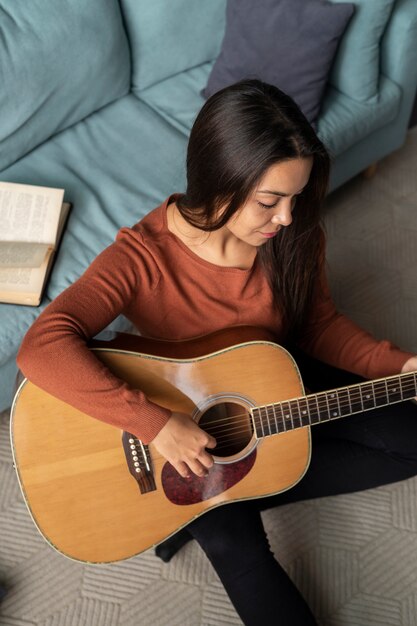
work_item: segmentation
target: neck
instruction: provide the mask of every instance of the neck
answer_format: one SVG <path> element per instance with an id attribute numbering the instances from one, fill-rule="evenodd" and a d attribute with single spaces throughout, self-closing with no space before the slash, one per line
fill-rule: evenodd
<path id="1" fill-rule="evenodd" d="M 257 253 L 257 249 L 237 239 L 225 226 L 217 230 L 209 232 L 200 229 L 189 224 L 183 217 L 174 203 L 167 206 L 167 221 L 168 229 L 196 254 L 202 258 L 216 265 L 223 267 L 232 267 L 242 269 L 250 269 L 253 265 Z"/>

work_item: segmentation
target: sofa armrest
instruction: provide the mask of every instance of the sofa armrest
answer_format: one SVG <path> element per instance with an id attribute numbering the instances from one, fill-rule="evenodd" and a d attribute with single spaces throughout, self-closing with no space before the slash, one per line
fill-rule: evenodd
<path id="1" fill-rule="evenodd" d="M 389 23 L 381 43 L 381 73 L 388 77 L 407 91 L 411 89 L 415 93 L 417 81 L 417 4 L 416 0 L 397 0 Z"/>

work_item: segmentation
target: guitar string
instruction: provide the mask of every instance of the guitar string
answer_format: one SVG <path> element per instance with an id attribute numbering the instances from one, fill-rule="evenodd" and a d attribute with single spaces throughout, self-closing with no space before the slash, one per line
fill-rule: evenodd
<path id="1" fill-rule="evenodd" d="M 250 422 L 248 422 L 248 415 L 242 414 L 239 416 L 233 416 L 234 420 L 239 419 L 241 423 L 245 425 L 245 428 L 241 428 L 241 424 L 237 423 L 230 424 L 230 419 L 220 420 L 211 422 L 203 427 L 210 434 L 215 437 L 217 442 L 224 436 L 229 437 L 241 434 L 248 435 L 248 431 L 247 427 L 250 423 L 252 432 L 252 426 Z M 283 420 L 283 416 L 274 416 L 271 422 L 267 422 L 263 421 L 262 427 L 268 428 L 269 424 L 276 427 L 275 418 L 278 422 L 278 426 L 284 426 L 284 422 L 286 422 L 286 427 L 291 426 L 281 432 L 287 432 L 299 428 L 305 427 L 310 424 L 301 424 L 302 416 L 294 416 L 291 423 L 288 417 Z M 217 424 L 221 421 L 226 421 L 226 427 L 229 423 L 229 427 L 220 429 L 218 436 L 210 427 L 214 424 Z M 336 416 L 332 416 L 326 417 L 320 421 L 311 423 L 313 425 L 331 420 L 332 417 L 337 418 L 344 417 L 343 413 Z M 371 410 L 379 407 L 373 407 L 366 409 L 366 408 L 351 412 L 352 413 L 362 412 L 360 410 Z M 294 419 L 300 421 L 300 424 L 294 423 Z"/>
<path id="2" fill-rule="evenodd" d="M 207 425 L 207 427 L 224 422 L 230 425 L 226 428 L 223 428 L 217 436 L 213 433 L 216 439 L 217 444 L 215 448 L 211 449 L 216 457 L 216 452 L 227 449 L 231 445 L 235 445 L 240 442 L 245 443 L 245 442 L 249 443 L 253 436 L 252 428 L 249 434 L 247 427 L 252 422 L 248 422 L 248 414 L 239 414 L 232 417 L 234 421 L 238 420 L 238 423 L 230 423 L 231 418 L 223 418 L 219 420 L 214 420 Z M 291 430 L 309 425 L 298 425 L 294 426 L 292 420 L 291 425 Z M 275 414 L 273 419 L 277 418 L 282 420 L 281 424 L 282 426 L 285 416 L 275 416 Z M 241 425 L 239 421 L 244 423 L 246 427 L 245 429 L 241 429 Z M 273 404 L 263 406 L 266 409 L 273 406 Z M 350 407 L 350 403 L 345 403 L 345 407 Z M 301 422 L 302 418 L 300 414 L 299 418 Z M 381 395 L 386 396 L 386 393 Z M 344 415 L 338 415 L 341 417 Z M 327 421 L 325 418 L 323 421 Z M 244 435 L 241 437 L 238 435 Z M 328 409 L 326 412 L 329 413 Z M 361 403 L 363 405 L 362 400 Z"/>
<path id="3" fill-rule="evenodd" d="M 350 408 L 350 406 L 360 403 L 365 411 L 364 401 L 359 392 L 357 398 L 350 397 L 347 402 L 339 398 L 330 398 L 320 394 L 333 393 L 331 390 L 328 392 L 321 392 L 317 394 L 311 394 L 277 402 L 257 406 L 252 408 L 260 411 L 263 409 L 266 411 L 273 411 L 275 406 L 277 410 L 279 406 L 285 403 L 297 403 L 297 407 L 290 407 L 284 410 L 286 411 L 290 410 L 289 417 L 293 408 L 300 413 L 298 402 L 307 401 L 306 404 L 310 401 L 316 402 L 316 400 L 325 404 L 319 408 L 328 413 L 337 408 Z M 247 417 L 247 414 L 239 414 L 210 421 L 210 424 L 229 422 L 233 418 Z M 376 393 L 372 394 L 370 398 L 365 398 L 365 402 L 374 398 L 376 400 L 386 397 L 388 401 L 385 405 L 391 404 L 388 393 L 384 392 L 380 394 Z M 417 393 L 417 389 L 413 388 L 402 389 L 403 394 L 408 392 Z M 317 406 L 301 409 L 304 410 L 310 410 L 317 415 Z M 334 407 L 329 409 L 327 406 L 328 401 L 334 403 Z M 282 415 L 276 415 L 277 419 L 281 419 L 286 416 Z M 359 411 L 353 411 L 351 413 L 360 412 L 361 408 Z M 392 391 L 390 393 L 402 393 Z M 412 398 L 404 398 L 405 401 Z M 292 416 L 297 419 L 298 415 Z M 378 404 L 376 406 L 371 408 L 378 408 Z M 261 418 L 266 416 L 259 415 Z"/>
<path id="4" fill-rule="evenodd" d="M 218 425 L 224 422 L 227 427 L 222 429 L 216 437 L 216 432 L 212 433 L 215 436 L 217 444 L 213 449 L 213 453 L 219 452 L 226 449 L 231 445 L 235 445 L 246 442 L 249 443 L 253 436 L 252 425 L 248 418 L 250 416 L 246 413 L 227 417 L 212 421 L 207 425 L 207 429 L 214 424 Z M 332 411 L 327 404 L 328 400 L 333 401 L 335 406 L 333 410 L 345 408 L 349 408 L 350 413 L 360 412 L 362 410 L 352 412 L 351 407 L 355 402 L 350 396 L 348 391 L 350 402 L 344 402 L 339 398 L 334 402 L 335 399 L 326 397 L 326 393 L 335 393 L 331 390 L 328 392 L 324 392 L 317 394 L 312 394 L 291 400 L 285 400 L 279 403 L 273 403 L 260 407 L 256 407 L 258 410 L 262 408 L 268 411 L 266 417 L 269 418 L 268 412 L 277 404 L 284 402 L 299 401 L 307 398 L 325 402 L 325 406 L 320 408 L 324 408 L 328 416 L 322 421 L 326 421 L 331 418 L 330 414 Z M 294 417 L 290 408 L 290 413 L 282 414 L 277 416 L 274 410 L 272 426 L 274 421 L 279 420 L 282 427 L 287 419 L 287 426 L 291 425 L 292 429 L 299 428 L 309 424 L 301 425 L 302 416 L 301 416 L 298 402 L 296 408 L 299 415 Z M 355 404 L 359 401 L 362 406 L 363 410 L 371 410 L 378 407 L 376 406 L 366 409 L 362 398 L 359 389 L 354 389 L 359 393 Z M 381 397 L 387 398 L 390 405 L 389 397 L 385 389 L 381 395 L 374 391 L 372 395 L 375 400 Z M 403 393 L 408 391 L 415 392 L 414 383 L 412 388 L 400 389 Z M 262 427 L 269 425 L 264 423 L 264 416 L 260 415 L 262 422 Z M 338 415 L 332 417 L 343 417 L 342 410 L 338 411 Z M 294 425 L 294 419 L 299 419 L 300 425 Z M 241 430 L 241 423 L 244 423 L 245 428 Z M 316 408 L 315 414 L 319 417 L 319 413 Z M 249 424 L 251 428 L 249 433 L 247 428 Z M 365 398 L 372 401 L 372 398 Z"/>
<path id="5" fill-rule="evenodd" d="M 310 400 L 314 401 L 318 400 L 327 402 L 327 400 L 334 401 L 345 402 L 342 398 L 338 397 L 341 392 L 346 391 L 349 399 L 355 403 L 355 398 L 350 394 L 357 393 L 357 398 L 362 404 L 362 395 L 360 389 L 365 393 L 369 391 L 365 389 L 365 385 L 370 385 L 370 383 L 362 383 L 363 387 L 359 388 L 357 387 L 353 389 L 349 392 L 347 387 L 333 389 L 323 392 L 319 392 L 315 394 L 308 394 L 303 396 L 299 396 L 295 398 L 290 398 L 258 406 L 253 408 L 260 409 L 270 407 L 288 402 L 288 403 L 306 400 Z M 389 398 L 389 393 L 395 393 L 408 392 L 410 391 L 417 394 L 417 388 L 414 376 L 408 380 L 403 379 L 403 381 L 407 386 L 410 382 L 412 387 L 408 386 L 404 387 L 400 385 L 400 391 L 397 392 L 397 389 L 392 389 L 387 392 L 384 384 L 384 389 L 379 391 L 371 389 L 371 394 L 369 399 L 375 398 L 375 400 L 385 397 Z M 349 401 L 344 405 L 349 407 Z M 335 396 L 335 398 L 330 398 L 329 395 Z"/>
<path id="6" fill-rule="evenodd" d="M 226 438 L 232 439 L 234 436 L 239 435 L 252 436 L 253 432 L 252 426 L 248 432 L 248 428 L 241 428 L 239 424 L 237 424 L 232 427 L 224 428 L 216 433 L 216 430 L 205 428 L 206 432 L 214 437 L 215 437 L 217 443 L 226 437 Z M 283 430 L 281 434 L 289 431 L 308 426 L 308 424 L 299 424 L 292 426 L 291 423 L 291 428 L 287 430 Z M 249 425 L 245 421 L 245 426 Z M 272 434 L 278 434 L 276 433 L 269 433 Z"/>
<path id="7" fill-rule="evenodd" d="M 237 416 L 233 416 L 233 421 L 225 420 L 214 421 L 202 426 L 203 430 L 215 437 L 217 442 L 224 436 L 228 437 L 240 434 L 248 434 L 248 425 L 252 428 L 252 424 L 248 419 L 248 415 L 243 415 Z M 270 422 L 263 421 L 262 426 L 266 428 L 270 425 L 277 427 L 286 425 L 287 428 L 281 432 L 284 432 L 307 426 L 310 424 L 304 424 L 300 421 L 305 417 L 300 415 L 292 418 L 280 416 L 274 416 Z M 338 415 L 330 416 L 326 416 L 321 421 L 323 423 L 334 418 L 345 417 L 339 412 Z M 210 428 L 214 425 L 218 427 L 220 421 L 226 422 L 222 428 L 216 432 L 216 428 Z M 367 408 L 356 411 L 350 413 L 360 412 L 363 410 L 371 410 L 378 407 Z M 312 425 L 320 423 L 320 420 L 317 422 L 313 422 Z"/>
<path id="8" fill-rule="evenodd" d="M 263 409 L 267 411 L 273 410 L 281 405 L 285 403 L 297 403 L 297 407 L 289 407 L 290 414 L 293 408 L 299 411 L 298 402 L 306 401 L 307 406 L 311 400 L 313 402 L 324 402 L 324 411 L 334 410 L 338 407 L 349 408 L 353 404 L 360 403 L 365 411 L 363 395 L 367 393 L 366 385 L 369 385 L 371 393 L 369 398 L 365 398 L 365 400 L 378 400 L 382 398 L 387 398 L 386 406 L 391 403 L 389 396 L 390 393 L 405 393 L 412 392 L 413 396 L 417 394 L 416 377 L 417 372 L 399 374 L 398 379 L 400 390 L 392 389 L 386 391 L 385 385 L 385 381 L 377 381 L 380 385 L 384 385 L 384 389 L 379 391 L 372 388 L 373 383 L 369 382 L 360 383 L 360 385 L 352 387 L 341 387 L 322 392 L 282 400 L 254 407 L 252 408 L 259 411 Z M 248 414 L 238 414 L 236 415 L 210 421 L 211 424 L 230 421 L 231 417 L 244 417 Z M 343 391 L 347 392 L 348 397 L 347 401 L 338 396 Z M 308 406 L 306 410 L 312 409 L 313 413 L 317 413 L 317 406 L 313 407 Z M 328 402 L 333 402 L 335 405 L 331 410 L 327 405 Z M 353 392 L 357 394 L 357 397 L 352 396 Z M 394 377 L 387 380 L 394 381 Z M 284 414 L 276 418 L 283 418 Z M 328 396 L 333 394 L 333 398 Z M 378 408 L 378 404 L 377 406 L 371 408 Z"/>
<path id="9" fill-rule="evenodd" d="M 219 451 L 231 444 L 235 444 L 239 441 L 245 441 L 249 442 L 252 438 L 253 432 L 250 433 L 250 438 L 247 429 L 243 430 L 239 430 L 239 428 L 233 432 L 231 430 L 223 431 L 218 435 L 214 433 L 209 433 L 215 436 L 217 445 L 213 448 L 208 450 L 213 450 L 214 455 Z M 296 429 L 307 426 L 309 425 L 307 424 L 303 425 L 297 425 L 286 431 L 284 430 L 280 433 L 269 433 L 272 434 L 283 434 L 286 432 L 291 432 Z M 240 437 L 239 439 L 239 435 L 244 435 L 244 438 Z M 323 420 L 324 423 L 327 420 Z"/>

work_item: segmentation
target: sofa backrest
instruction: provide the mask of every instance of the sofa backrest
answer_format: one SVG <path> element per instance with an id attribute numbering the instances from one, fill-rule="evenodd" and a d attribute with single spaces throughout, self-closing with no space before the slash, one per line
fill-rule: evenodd
<path id="1" fill-rule="evenodd" d="M 137 93 L 171 76 L 216 58 L 220 52 L 225 29 L 227 0 L 120 0 L 132 53 L 132 90 Z M 395 4 L 395 0 L 351 0 L 355 6 L 355 12 L 341 40 L 329 78 L 331 84 L 354 100 L 367 101 L 377 96 L 380 70 L 380 43 Z M 344 2 L 348 0 L 329 0 L 335 3 Z"/>
<path id="2" fill-rule="evenodd" d="M 394 8 L 395 0 L 351 0 L 355 5 L 355 12 L 347 27 L 339 46 L 329 79 L 330 83 L 344 94 L 357 101 L 364 102 L 378 96 L 381 51 L 380 47 L 382 38 Z M 346 0 L 330 0 L 334 3 L 344 2 Z"/>
<path id="3" fill-rule="evenodd" d="M 79 121 L 98 109 L 127 93 L 130 87 L 130 54 L 118 0 L 31 0 L 25 3 L 14 0 L 0 0 L 0 171 L 53 135 Z"/>
<path id="4" fill-rule="evenodd" d="M 120 0 L 132 52 L 132 92 L 138 92 L 171 76 L 216 58 L 219 53 L 225 27 L 226 0 Z"/>

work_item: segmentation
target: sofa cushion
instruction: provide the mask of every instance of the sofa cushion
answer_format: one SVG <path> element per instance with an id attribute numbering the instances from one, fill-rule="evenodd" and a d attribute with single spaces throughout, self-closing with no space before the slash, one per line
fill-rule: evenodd
<path id="1" fill-rule="evenodd" d="M 6 304 L 0 303 L 0 317 L 1 321 L 0 330 L 0 367 L 7 361 L 11 354 L 15 353 L 22 337 L 29 327 L 35 320 L 39 313 L 47 304 L 49 301 L 46 297 L 39 308 L 10 304 Z"/>
<path id="2" fill-rule="evenodd" d="M 201 93 L 207 81 L 215 61 L 213 60 L 192 68 L 149 87 L 141 92 L 140 99 L 145 102 L 167 121 L 187 137 L 198 113 L 205 101 Z"/>
<path id="3" fill-rule="evenodd" d="M 400 87 L 388 78 L 381 76 L 379 90 L 378 102 L 359 102 L 348 97 L 331 86 L 327 88 L 318 124 L 318 135 L 333 156 L 339 155 L 375 131 L 390 123 L 398 114 L 401 102 L 402 94 Z"/>
<path id="4" fill-rule="evenodd" d="M 226 23 L 226 30 L 220 54 L 214 66 L 203 95 L 207 98 L 220 89 L 244 78 L 258 78 L 276 86 L 293 97 L 310 122 L 314 122 L 319 112 L 321 99 L 339 40 L 354 11 L 354 6 L 348 3 L 334 4 L 320 0 L 263 0 L 256 2 L 252 0 L 228 0 Z"/>
<path id="5" fill-rule="evenodd" d="M 134 95 L 129 94 L 54 137 L 3 172 L 0 178 L 14 182 L 21 181 L 32 184 L 65 188 L 65 199 L 72 202 L 73 206 L 59 251 L 46 291 L 46 296 L 52 299 L 79 277 L 99 252 L 112 242 L 118 229 L 123 225 L 131 226 L 173 192 L 183 190 L 185 183 L 186 138 Z"/>
<path id="6" fill-rule="evenodd" d="M 378 85 L 380 70 L 380 42 L 385 28 L 390 18 L 395 0 L 354 0 L 356 8 L 355 13 L 348 26 L 339 47 L 329 79 L 330 83 L 339 90 L 351 98 L 362 102 L 376 96 L 378 89 Z M 330 0 L 334 3 L 344 2 L 342 0 Z"/>
<path id="7" fill-rule="evenodd" d="M 401 100 L 401 89 L 391 80 L 382 76 L 378 101 L 371 103 L 367 102 L 363 103 L 353 100 L 330 86 L 325 91 L 320 115 L 317 121 L 318 136 L 323 140 L 333 156 L 340 154 L 372 132 L 390 122 L 397 115 Z M 189 70 L 178 76 L 166 80 L 145 90 L 140 97 L 187 138 L 197 114 L 204 102 L 200 92 L 213 66 L 213 61 Z"/>
<path id="8" fill-rule="evenodd" d="M 215 58 L 219 52 L 225 26 L 226 0 L 174 0 L 120 0 L 132 51 L 132 91 L 137 92 L 170 76 Z"/>
<path id="9" fill-rule="evenodd" d="M 0 0 L 0 74 L 1 78 L 0 101 L 0 171 L 24 155 L 51 136 L 77 122 L 101 107 L 127 93 L 130 85 L 130 68 L 129 47 L 122 23 L 122 18 L 117 0 L 72 0 L 68 2 L 58 2 L 54 0 L 31 0 L 27 3 L 14 0 Z"/>

